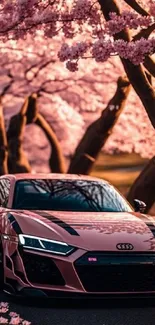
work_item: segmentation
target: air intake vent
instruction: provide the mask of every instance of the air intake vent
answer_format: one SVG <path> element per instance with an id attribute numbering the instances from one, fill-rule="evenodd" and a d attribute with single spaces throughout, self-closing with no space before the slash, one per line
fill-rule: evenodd
<path id="1" fill-rule="evenodd" d="M 124 254 L 110 253 L 108 254 L 100 252 L 90 252 L 85 254 L 74 263 L 77 274 L 83 286 L 87 292 L 97 292 L 101 293 L 110 292 L 116 293 L 123 292 L 121 293 L 130 292 L 140 292 L 155 291 L 155 254 L 132 254 L 134 253 Z"/>
<path id="2" fill-rule="evenodd" d="M 56 265 L 51 258 L 45 257 L 40 255 L 23 252 L 23 257 L 22 255 L 24 265 L 28 280 L 33 283 L 43 284 L 50 285 L 65 285 L 65 282 L 59 270 Z"/>

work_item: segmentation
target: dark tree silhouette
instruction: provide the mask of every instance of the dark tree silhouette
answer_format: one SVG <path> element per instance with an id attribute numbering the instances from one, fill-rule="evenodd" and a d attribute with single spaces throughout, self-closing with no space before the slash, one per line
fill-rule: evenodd
<path id="1" fill-rule="evenodd" d="M 8 154 L 9 152 L 8 159 L 8 168 L 10 173 L 18 173 L 31 172 L 31 167 L 22 148 L 22 144 L 25 126 L 27 121 L 26 113 L 28 104 L 28 99 L 26 99 L 19 113 L 13 116 L 10 120 L 9 127 L 7 132 L 8 146 Z"/>
<path id="2" fill-rule="evenodd" d="M 0 175 L 7 174 L 8 172 L 7 160 L 8 156 L 7 140 L 5 126 L 4 124 L 3 109 L 1 102 L 1 97 L 0 99 Z"/>
<path id="3" fill-rule="evenodd" d="M 146 203 L 146 213 L 149 211 L 153 204 L 155 200 L 155 157 L 153 157 L 148 163 L 138 177 L 131 187 L 127 196 L 127 198 L 132 205 L 133 203 L 133 202 L 135 198 L 143 201 Z"/>

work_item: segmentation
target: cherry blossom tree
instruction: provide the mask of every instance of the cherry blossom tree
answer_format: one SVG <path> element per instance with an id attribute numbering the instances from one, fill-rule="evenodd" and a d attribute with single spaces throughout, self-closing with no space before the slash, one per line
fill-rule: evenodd
<path id="1" fill-rule="evenodd" d="M 23 104 L 23 98 L 32 93 L 32 91 L 38 94 L 37 100 L 40 112 L 55 131 L 60 144 L 57 148 L 61 145 L 64 155 L 69 157 L 73 156 L 74 151 L 87 126 L 91 125 L 94 120 L 98 118 L 115 92 L 117 80 L 123 71 L 120 66 L 118 59 L 113 58 L 103 66 L 101 64 L 98 70 L 96 64 L 89 59 L 89 64 L 87 70 L 84 61 L 80 63 L 80 71 L 73 74 L 65 69 L 62 64 L 55 61 L 56 59 L 53 53 L 53 47 L 58 48 L 58 41 L 54 40 L 51 49 L 51 56 L 46 55 L 46 49 L 49 48 L 49 41 L 45 42 L 41 36 L 38 36 L 35 44 L 31 39 L 27 40 L 27 48 L 31 48 L 31 54 L 24 49 L 25 44 L 22 40 L 17 44 L 4 44 L 3 49 L 4 55 L 0 56 L 3 67 L 1 70 L 1 92 L 3 95 L 3 103 L 5 118 L 7 126 L 11 116 L 19 112 L 20 108 Z M 149 143 L 153 133 L 146 115 L 139 103 L 137 98 L 132 90 L 132 96 L 130 96 L 124 114 L 120 117 L 116 127 L 105 148 L 106 152 L 111 153 L 117 149 L 124 151 L 130 151 L 134 150 L 133 145 L 137 144 L 136 151 L 140 150 L 140 154 L 150 155 L 148 150 L 150 147 L 150 153 L 153 143 Z M 26 127 L 27 131 L 25 135 L 24 147 L 33 166 L 38 172 L 42 167 L 46 171 L 51 170 L 44 166 L 49 158 L 41 159 L 39 148 L 34 152 L 34 148 L 38 147 L 42 148 L 42 143 L 47 143 L 44 139 L 38 128 L 33 124 Z M 126 138 L 122 137 L 122 129 L 124 129 L 124 120 L 129 127 Z M 133 136 L 137 130 L 137 126 L 135 122 L 138 118 L 139 124 L 144 125 L 139 131 L 134 140 Z M 109 112 L 113 116 L 115 106 L 111 104 Z M 15 157 L 13 157 L 14 167 L 9 170 L 15 172 Z M 16 150 L 12 148 L 9 153 L 15 155 Z M 50 157 L 49 149 L 44 157 Z M 104 143 L 107 138 L 103 136 L 104 126 L 102 132 Z M 90 159 L 91 166 L 96 159 Z M 32 135 L 32 131 L 36 133 L 36 139 Z M 116 110 L 117 118 L 121 111 Z M 38 47 L 38 53 L 34 52 L 37 45 Z M 72 136 L 72 130 L 74 127 L 74 139 Z M 32 145 L 32 138 L 37 141 Z M 101 147 L 98 148 L 98 153 L 103 145 L 101 141 Z M 137 106 L 137 112 L 135 112 L 135 103 Z M 18 156 L 20 152 L 20 147 L 18 146 Z M 14 141 L 18 145 L 21 141 Z M 140 145 L 143 140 L 144 146 Z M 111 132 L 106 133 L 109 136 Z M 130 127 L 132 121 L 132 129 Z M 54 161 L 54 153 L 52 156 Z M 20 76 L 17 72 L 20 71 Z"/>
<path id="2" fill-rule="evenodd" d="M 154 37 L 149 37 L 154 30 L 154 0 L 145 2 L 146 9 L 141 6 L 136 0 L 128 1 L 121 1 L 121 3 L 128 5 L 126 10 L 121 11 L 116 1 L 112 0 L 100 1 L 94 2 L 90 0 L 62 1 L 43 1 L 31 0 L 27 6 L 26 1 L 15 1 L 11 3 L 7 1 L 3 1 L 1 7 L 1 26 L 0 33 L 3 41 L 9 38 L 25 38 L 28 32 L 35 36 L 38 29 L 41 29 L 46 37 L 53 37 L 59 33 L 63 32 L 64 36 L 70 38 L 75 38 L 75 44 L 70 46 L 64 43 L 58 54 L 61 61 L 67 61 L 67 67 L 73 71 L 77 70 L 77 66 L 79 58 L 85 58 L 89 55 L 95 58 L 96 62 L 105 62 L 112 55 L 119 55 L 122 61 L 124 68 L 131 83 L 141 100 L 146 110 L 153 125 L 154 125 L 154 92 L 140 63 L 144 63 L 148 70 L 154 75 L 154 62 L 150 56 L 154 53 Z M 76 42 L 76 36 L 82 31 L 85 41 Z M 6 14 L 8 19 L 7 25 L 2 22 Z"/>

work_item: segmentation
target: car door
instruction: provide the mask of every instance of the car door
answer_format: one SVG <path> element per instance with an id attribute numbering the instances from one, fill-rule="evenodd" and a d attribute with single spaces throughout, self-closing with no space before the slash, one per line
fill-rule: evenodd
<path id="1" fill-rule="evenodd" d="M 4 178 L 2 179 L 0 179 L 0 214 L 5 211 L 5 210 L 7 207 L 9 197 L 10 187 L 10 180 L 6 178 L 6 179 Z"/>
<path id="2" fill-rule="evenodd" d="M 4 214 L 5 210 L 6 212 L 9 197 L 10 187 L 10 180 L 6 178 L 2 178 L 1 180 L 0 178 L 0 234 L 2 231 L 3 226 L 4 228 L 4 223 L 5 223 L 3 218 Z"/>

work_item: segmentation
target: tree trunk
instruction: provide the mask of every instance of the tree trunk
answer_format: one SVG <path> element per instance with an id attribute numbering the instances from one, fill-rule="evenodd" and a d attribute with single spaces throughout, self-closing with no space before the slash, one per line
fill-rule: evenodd
<path id="1" fill-rule="evenodd" d="M 72 173 L 89 174 L 98 155 L 101 149 L 107 140 L 110 135 L 115 124 L 124 107 L 130 89 L 130 85 L 129 81 L 125 78 L 120 77 L 117 82 L 117 89 L 115 94 L 108 104 L 105 110 L 102 112 L 101 117 L 91 124 L 86 131 L 76 150 L 68 170 L 68 173 Z"/>
<path id="2" fill-rule="evenodd" d="M 145 202 L 147 206 L 147 208 L 146 212 L 148 212 L 152 206 L 155 200 L 155 157 L 153 157 L 148 163 L 139 176 L 136 180 L 131 187 L 127 196 L 127 198 L 132 205 L 135 198 L 141 200 Z"/>
<path id="3" fill-rule="evenodd" d="M 36 121 L 38 112 L 37 99 L 37 94 L 35 93 L 31 94 L 27 99 L 27 104 L 26 113 L 25 111 L 26 117 L 27 119 L 26 124 L 34 123 Z"/>
<path id="4" fill-rule="evenodd" d="M 154 78 L 155 78 L 155 62 L 149 55 L 147 58 L 146 56 L 144 63 L 145 67 Z"/>
<path id="5" fill-rule="evenodd" d="M 1 102 L 1 97 L 0 99 L 0 175 L 7 174 L 8 172 L 7 162 L 8 156 L 7 140 L 5 127 L 4 122 L 3 110 Z"/>
<path id="6" fill-rule="evenodd" d="M 49 165 L 52 173 L 65 173 L 65 164 L 60 145 L 55 133 L 54 132 L 51 127 L 41 114 L 38 113 L 37 118 L 35 122 L 44 132 L 46 136 L 50 143 L 52 151 L 51 154 L 49 161 Z"/>
<path id="7" fill-rule="evenodd" d="M 8 164 L 9 173 L 24 173 L 31 172 L 31 167 L 25 154 L 22 148 L 23 137 L 25 125 L 27 120 L 26 115 L 28 104 L 28 99 L 27 97 L 19 113 L 13 116 L 10 120 L 9 127 L 7 132 L 8 146 L 9 149 Z"/>
<path id="8" fill-rule="evenodd" d="M 152 124 L 154 128 L 155 126 L 155 92 L 153 88 L 150 84 L 145 74 L 145 72 L 142 65 L 137 66 L 133 64 L 128 60 L 124 59 L 121 59 L 122 62 L 126 73 L 128 78 L 131 83 L 137 94 L 141 100 L 144 106 Z M 101 9 L 106 20 L 108 21 L 110 18 L 109 16 L 110 12 L 114 12 L 119 15 L 120 15 L 120 11 L 118 6 L 116 2 L 116 0 L 99 0 L 100 6 L 101 4 Z M 130 35 L 127 29 L 125 29 L 119 33 L 114 36 L 115 39 L 122 39 L 129 42 L 130 40 Z"/>

